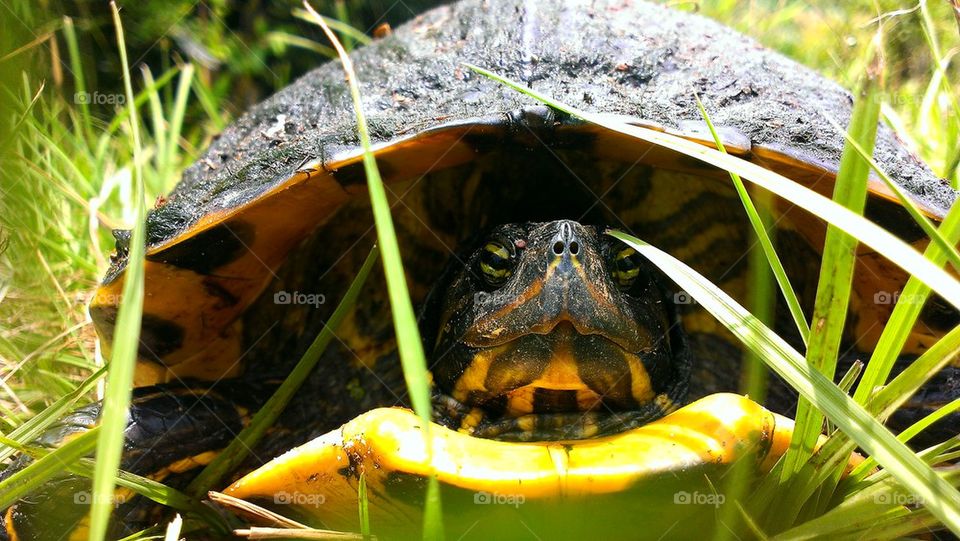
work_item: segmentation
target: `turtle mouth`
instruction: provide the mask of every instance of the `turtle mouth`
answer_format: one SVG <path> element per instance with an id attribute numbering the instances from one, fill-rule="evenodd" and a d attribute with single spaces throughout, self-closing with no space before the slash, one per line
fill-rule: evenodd
<path id="1" fill-rule="evenodd" d="M 495 404 L 502 414 L 513 417 L 534 413 L 584 412 L 599 409 L 603 405 L 614 410 L 629 409 L 652 398 L 653 393 L 644 358 L 649 351 L 631 351 L 622 346 L 620 342 L 600 333 L 581 333 L 571 321 L 559 321 L 547 328 L 533 329 L 496 345 L 470 349 L 468 370 L 454 391 L 455 398 L 481 406 L 489 407 Z"/>
<path id="2" fill-rule="evenodd" d="M 539 322 L 532 325 L 527 328 L 511 331 L 504 327 L 500 327 L 485 332 L 478 329 L 471 329 L 462 337 L 461 342 L 469 348 L 493 348 L 530 337 L 543 337 L 547 339 L 557 339 L 565 341 L 572 341 L 580 337 L 587 337 L 604 339 L 626 352 L 640 352 L 646 349 L 644 345 L 643 334 L 640 329 L 633 328 L 637 331 L 631 335 L 623 335 L 611 333 L 586 324 L 575 318 L 562 316 L 555 320 Z"/>

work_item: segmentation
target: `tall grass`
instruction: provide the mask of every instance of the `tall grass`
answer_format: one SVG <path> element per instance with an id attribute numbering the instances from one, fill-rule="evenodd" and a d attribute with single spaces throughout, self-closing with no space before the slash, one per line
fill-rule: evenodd
<path id="1" fill-rule="evenodd" d="M 144 260 L 146 239 L 145 226 L 145 209 L 143 175 L 140 160 L 142 152 L 138 116 L 134 110 L 134 95 L 130 78 L 122 25 L 116 3 L 110 2 L 117 38 L 117 43 L 124 79 L 125 95 L 131 111 L 129 118 L 134 161 L 133 199 L 135 221 L 132 230 L 122 292 L 122 297 L 117 317 L 113 351 L 108 368 L 107 383 L 102 405 L 94 475 L 88 540 L 101 541 L 106 538 L 111 510 L 115 507 L 114 490 L 122 452 L 135 365 L 138 355 L 140 328 L 144 298 Z"/>
<path id="2" fill-rule="evenodd" d="M 363 155 L 363 161 L 378 239 L 383 255 L 383 265 L 401 365 L 413 408 L 423 422 L 428 461 L 432 455 L 432 441 L 429 432 L 432 421 L 432 406 L 430 400 L 430 377 L 416 317 L 409 293 L 386 191 L 373 152 L 367 124 L 363 111 L 359 84 L 350 59 L 342 45 L 323 18 L 304 0 L 304 6 L 320 26 L 336 50 L 350 89 Z M 439 540 L 444 538 L 438 480 L 434 474 L 428 480 L 423 526 L 423 538 Z"/>

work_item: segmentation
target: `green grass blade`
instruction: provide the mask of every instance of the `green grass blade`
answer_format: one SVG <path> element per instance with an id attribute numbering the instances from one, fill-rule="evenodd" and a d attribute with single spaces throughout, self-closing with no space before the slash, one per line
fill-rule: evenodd
<path id="1" fill-rule="evenodd" d="M 101 136 L 102 140 L 105 144 L 112 138 L 125 122 L 128 122 L 129 116 L 137 114 L 139 108 L 150 99 L 152 93 L 157 92 L 168 84 L 180 70 L 177 66 L 165 72 L 151 84 L 138 93 L 133 101 L 127 101 L 128 107 L 123 109 L 118 110 L 116 116 L 113 117 Z M 128 106 L 131 102 L 134 106 L 132 109 Z"/>
<path id="2" fill-rule="evenodd" d="M 157 169 L 165 168 L 165 160 L 167 153 L 166 147 L 168 138 L 167 133 L 168 128 L 166 119 L 164 113 L 161 94 L 158 87 L 153 79 L 152 74 L 146 66 L 142 66 L 141 69 L 145 88 L 149 90 L 147 91 L 151 122 L 153 129 L 152 138 L 155 142 L 154 145 L 156 148 L 155 160 Z"/>
<path id="3" fill-rule="evenodd" d="M 9 433 L 7 437 L 21 444 L 27 444 L 40 436 L 44 430 L 59 419 L 66 411 L 72 405 L 80 398 L 90 392 L 93 388 L 106 373 L 108 367 L 101 367 L 74 389 Z M 0 449 L 0 462 L 4 461 L 17 451 L 13 447 L 5 446 Z"/>
<path id="4" fill-rule="evenodd" d="M 821 373 L 809 365 L 801 355 L 734 300 L 695 271 L 666 253 L 630 235 L 617 231 L 610 231 L 611 235 L 628 244 L 656 265 L 761 358 L 789 384 L 821 411 L 899 481 L 907 490 L 923 499 L 930 511 L 955 533 L 960 533 L 960 494 L 867 412 Z"/>
<path id="5" fill-rule="evenodd" d="M 872 354 L 859 384 L 853 396 L 859 403 L 865 403 L 874 392 L 877 386 L 885 383 L 916 322 L 929 295 L 930 287 L 914 277 L 910 277 L 900 295 L 901 302 L 897 302 Z M 941 224 L 939 231 L 947 242 L 955 244 L 960 241 L 960 205 L 954 205 Z M 946 253 L 939 244 L 931 243 L 924 252 L 924 256 L 933 264 L 942 266 L 946 260 Z"/>
<path id="6" fill-rule="evenodd" d="M 729 172 L 735 188 L 746 212 L 751 225 L 781 292 L 786 300 L 789 310 L 805 345 L 808 341 L 810 330 L 807 320 L 803 313 L 799 300 L 773 245 L 766 227 L 741 178 L 737 173 Z M 726 154 L 726 150 L 708 114 L 699 97 L 695 95 L 696 102 L 701 115 L 704 119 L 719 151 Z"/>
<path id="7" fill-rule="evenodd" d="M 296 17 L 311 23 L 317 24 L 318 17 L 330 28 L 338 32 L 344 36 L 345 40 L 348 38 L 355 41 L 361 45 L 365 45 L 371 43 L 372 39 L 360 30 L 352 26 L 343 20 L 323 16 L 319 14 L 311 8 L 303 9 L 294 9 L 292 14 Z"/>
<path id="8" fill-rule="evenodd" d="M 903 488 L 895 480 L 887 478 L 862 489 L 825 514 L 774 537 L 778 540 L 833 539 L 844 533 L 854 539 L 875 538 L 866 536 L 867 532 L 874 531 L 874 535 L 879 534 L 885 539 L 892 539 L 897 537 L 890 534 L 890 527 L 898 524 L 906 529 L 899 535 L 906 535 L 912 532 L 925 532 L 924 525 L 913 524 L 911 520 L 902 520 L 911 512 L 902 505 L 924 501 Z M 960 474 L 955 472 L 941 472 L 943 482 L 954 485 L 960 483 Z M 884 521 L 882 529 L 877 529 L 878 521 Z"/>
<path id="9" fill-rule="evenodd" d="M 369 506 L 367 491 L 365 472 L 361 472 L 358 487 L 358 507 L 360 530 L 364 539 L 369 539 L 371 534 L 370 529 Z"/>
<path id="10" fill-rule="evenodd" d="M 807 361 L 832 380 L 834 377 L 847 316 L 856 259 L 857 239 L 829 223 L 826 233 L 813 316 L 813 326 L 806 357 Z M 865 148 L 873 150 L 880 113 L 880 80 L 882 76 L 882 66 L 878 55 L 868 68 L 855 101 L 848 131 L 850 140 L 859 142 Z M 814 447 L 821 433 L 824 416 L 802 397 L 798 403 L 796 418 L 797 426 L 784 459 L 785 465 L 780 477 L 784 481 L 797 473 L 801 465 L 812 456 Z M 869 166 L 848 142 L 844 147 L 832 199 L 857 214 L 862 214 L 866 201 Z M 800 512 L 796 509 L 789 512 Z"/>
<path id="11" fill-rule="evenodd" d="M 328 26 L 326 20 L 305 3 L 305 8 L 313 14 L 312 21 L 321 26 L 336 49 L 347 76 L 355 111 L 363 154 L 363 161 L 381 251 L 400 357 L 413 408 L 425 423 L 431 422 L 431 406 L 427 366 L 415 315 L 408 290 L 395 230 L 385 189 L 372 150 L 366 119 L 363 112 L 359 86 L 350 59 Z"/>
<path id="12" fill-rule="evenodd" d="M 846 393 L 848 393 L 862 372 L 865 364 L 861 361 L 857 360 L 852 363 L 848 370 L 837 384 L 840 389 Z"/>
<path id="13" fill-rule="evenodd" d="M 35 106 L 39 101 L 45 87 L 45 83 L 41 83 L 31 99 L 27 102 L 28 104 L 20 114 L 18 119 L 14 124 L 10 130 L 10 134 L 0 138 L 0 143 L 6 148 L 10 141 L 25 123 L 32 119 L 32 115 L 31 114 Z"/>
<path id="14" fill-rule="evenodd" d="M 170 123 L 168 133 L 168 139 L 165 144 L 166 152 L 160 171 L 160 177 L 165 183 L 172 182 L 173 170 L 178 162 L 177 158 L 179 145 L 187 103 L 195 69 L 192 64 L 187 64 L 182 69 L 172 112 L 170 116 Z"/>
<path id="15" fill-rule="evenodd" d="M 204 83 L 203 79 L 199 77 L 194 77 L 194 93 L 207 116 L 213 124 L 213 131 L 220 133 L 226 126 L 226 118 L 217 106 L 218 101 L 211 89 Z"/>
<path id="16" fill-rule="evenodd" d="M 838 388 L 846 394 L 849 394 L 849 392 L 859 377 L 863 370 L 864 364 L 861 360 L 855 360 L 837 384 Z M 826 434 L 833 434 L 837 427 L 831 423 L 827 424 Z"/>
<path id="17" fill-rule="evenodd" d="M 953 89 L 950 78 L 946 71 L 947 59 L 943 53 L 938 42 L 936 28 L 926 2 L 919 3 L 921 15 L 921 28 L 933 58 L 934 76 L 941 84 L 946 98 L 949 102 L 955 115 L 960 119 L 960 101 Z"/>
<path id="18" fill-rule="evenodd" d="M 131 389 L 138 348 L 144 296 L 145 213 L 143 177 L 139 157 L 141 147 L 138 120 L 130 78 L 122 25 L 116 4 L 110 2 L 123 72 L 133 143 L 136 222 L 132 232 L 120 306 L 117 318 L 106 390 L 103 401 L 97 450 L 97 459 L 93 484 L 90 524 L 88 539 L 98 541 L 105 539 L 112 507 L 111 502 L 122 452 Z"/>
<path id="19" fill-rule="evenodd" d="M 334 5 L 335 19 L 338 23 L 348 21 L 349 19 L 348 9 L 344 0 L 334 0 Z M 348 32 L 343 35 L 343 45 L 346 50 L 352 50 L 355 44 L 355 38 Z"/>
<path id="20" fill-rule="evenodd" d="M 75 95 L 86 95 L 86 90 L 85 77 L 82 60 L 79 51 L 79 46 L 72 17 L 63 17 L 63 29 L 70 59 L 71 72 L 73 76 Z M 81 125 L 81 129 L 77 135 L 79 137 L 92 138 L 92 124 L 88 101 L 87 99 L 75 100 L 79 102 Z"/>
<path id="21" fill-rule="evenodd" d="M 310 39 L 285 32 L 275 31 L 267 34 L 266 38 L 270 43 L 274 43 L 285 46 L 291 46 L 311 51 L 327 57 L 336 58 L 336 51 L 332 48 L 318 43 Z"/>
<path id="22" fill-rule="evenodd" d="M 64 473 L 68 465 L 76 463 L 79 459 L 95 449 L 100 432 L 100 426 L 85 432 L 70 440 L 57 449 L 34 461 L 25 468 L 0 482 L 0 509 L 5 509 L 27 494 L 47 481 Z M 12 444 L 15 442 L 6 442 Z"/>
<path id="23" fill-rule="evenodd" d="M 935 267 L 913 248 L 886 230 L 811 190 L 782 176 L 753 163 L 671 134 L 631 125 L 610 117 L 579 110 L 533 90 L 518 82 L 502 77 L 482 68 L 464 63 L 468 68 L 542 102 L 553 108 L 616 132 L 624 134 L 683 154 L 730 172 L 735 172 L 745 179 L 805 209 L 856 237 L 895 264 L 924 282 L 951 304 L 960 308 L 960 282 L 940 268 Z"/>
<path id="24" fill-rule="evenodd" d="M 342 299 L 326 322 L 322 330 L 276 391 L 252 418 L 249 425 L 244 428 L 223 451 L 218 454 L 188 486 L 187 492 L 197 496 L 205 494 L 224 476 L 237 468 L 243 461 L 277 419 L 311 372 L 334 337 L 336 331 L 355 306 L 362 287 L 377 260 L 378 252 L 375 246 L 370 252 Z"/>
<path id="25" fill-rule="evenodd" d="M 960 397 L 945 405 L 925 416 L 897 435 L 898 440 L 906 443 L 931 425 L 960 409 Z M 876 467 L 876 462 L 872 457 L 868 457 L 850 473 L 851 479 L 861 479 L 867 475 L 872 468 Z"/>
<path id="26" fill-rule="evenodd" d="M 119 539 L 118 541 L 164 541 L 164 536 L 159 527 L 151 527 Z"/>
<path id="27" fill-rule="evenodd" d="M 898 437 L 899 441 L 907 442 L 933 424 L 956 411 L 960 410 L 960 398 L 957 398 L 919 420 L 899 434 Z"/>
<path id="28" fill-rule="evenodd" d="M 304 0 L 304 7 L 323 31 L 336 49 L 350 88 L 363 154 L 363 162 L 383 263 L 401 364 L 413 408 L 424 423 L 428 457 L 432 453 L 429 429 L 432 419 L 429 374 L 416 318 L 408 290 L 400 252 L 387 195 L 371 147 L 371 140 L 363 110 L 359 85 L 350 58 L 322 17 Z M 428 485 L 424 517 L 424 539 L 443 539 L 439 492 L 435 476 L 431 475 Z"/>
<path id="29" fill-rule="evenodd" d="M 923 213 L 911 197 L 896 183 L 887 174 L 858 141 L 852 138 L 850 134 L 842 129 L 832 118 L 824 117 L 827 121 L 835 126 L 844 134 L 847 144 L 851 146 L 895 195 L 902 206 L 927 235 L 933 241 L 943 250 L 947 258 L 956 269 L 960 272 L 960 254 L 954 245 L 950 243 L 929 219 Z"/>
<path id="30" fill-rule="evenodd" d="M 423 521 L 423 539 L 433 541 L 441 541 L 445 538 L 439 481 L 436 475 L 431 475 L 428 480 Z"/>
<path id="31" fill-rule="evenodd" d="M 131 490 L 159 504 L 181 511 L 190 511 L 202 514 L 204 508 L 197 499 L 155 480 L 119 469 L 117 476 L 117 485 Z M 89 459 L 81 459 L 78 464 L 69 467 L 73 473 L 87 477 L 93 477 L 95 468 L 95 462 Z"/>
<path id="32" fill-rule="evenodd" d="M 900 373 L 887 385 L 874 395 L 865 407 L 880 418 L 885 419 L 899 407 L 936 373 L 949 364 L 954 364 L 960 356 L 960 325 L 949 332 Z"/>

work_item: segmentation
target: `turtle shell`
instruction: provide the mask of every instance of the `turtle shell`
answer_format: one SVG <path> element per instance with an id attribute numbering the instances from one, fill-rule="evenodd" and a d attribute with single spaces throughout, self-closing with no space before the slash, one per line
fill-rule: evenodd
<path id="1" fill-rule="evenodd" d="M 674 153 L 559 114 L 462 66 L 466 62 L 488 68 L 580 109 L 630 118 L 632 122 L 712 145 L 693 98 L 699 94 L 729 151 L 830 196 L 845 138 L 827 119 L 846 125 L 851 115 L 852 96 L 837 84 L 709 19 L 647 3 L 577 1 L 558 3 L 466 0 L 430 11 L 352 54 L 379 165 L 392 200 L 413 299 L 420 302 L 455 247 L 484 226 L 501 221 L 567 217 L 602 220 L 629 230 L 667 250 L 742 297 L 732 279 L 741 276 L 749 230 L 726 173 Z M 352 103 L 339 63 L 331 62 L 314 70 L 248 112 L 219 137 L 162 204 L 148 214 L 145 304 L 137 382 L 143 384 L 184 376 L 212 378 L 239 374 L 250 360 L 267 357 L 244 352 L 277 348 L 279 338 L 262 340 L 270 320 L 303 333 L 327 314 L 374 239 Z M 957 194 L 906 149 L 888 128 L 880 125 L 874 158 L 931 218 L 941 219 Z M 868 348 L 893 306 L 875 301 L 876 295 L 899 290 L 906 276 L 887 260 L 861 247 L 850 334 Z M 783 200 L 770 207 L 777 217 L 787 266 L 803 299 L 812 300 L 825 224 Z M 390 349 L 390 327 L 374 322 L 389 317 L 381 298 L 352 318 L 344 343 L 364 362 Z M 104 343 L 110 342 L 126 263 L 128 235 L 119 232 L 115 258 L 90 309 Z M 872 182 L 866 215 L 920 248 L 927 241 L 880 182 Z M 297 300 L 283 296 L 304 291 L 330 298 L 320 310 L 271 317 L 271 306 Z M 921 351 L 948 323 L 930 316 L 909 347 Z M 691 307 L 685 322 L 704 337 L 723 332 Z M 304 274 L 318 275 L 320 281 L 304 282 Z M 313 289 L 291 291 L 308 282 Z"/>

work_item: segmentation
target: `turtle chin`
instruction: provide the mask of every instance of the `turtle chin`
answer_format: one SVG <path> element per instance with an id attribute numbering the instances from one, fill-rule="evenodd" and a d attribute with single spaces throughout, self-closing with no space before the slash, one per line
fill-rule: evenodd
<path id="1" fill-rule="evenodd" d="M 528 414 L 585 412 L 600 409 L 619 411 L 627 410 L 649 401 L 654 395 L 644 356 L 654 360 L 657 356 L 653 347 L 644 353 L 627 351 L 614 340 L 599 334 L 580 334 L 571 323 L 563 321 L 546 334 L 532 333 L 521 335 L 503 344 L 488 347 L 460 349 L 468 368 L 450 391 L 454 398 L 469 406 L 483 408 L 502 416 L 517 417 Z"/>

